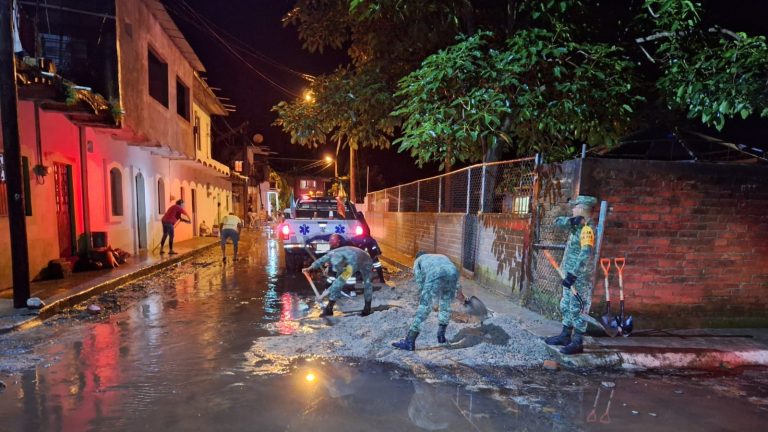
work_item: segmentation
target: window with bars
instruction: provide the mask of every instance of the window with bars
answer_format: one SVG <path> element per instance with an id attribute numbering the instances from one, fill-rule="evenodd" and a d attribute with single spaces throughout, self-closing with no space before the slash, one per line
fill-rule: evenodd
<path id="1" fill-rule="evenodd" d="M 123 216 L 123 197 L 122 174 L 120 170 L 115 167 L 110 170 L 110 180 L 111 212 L 113 216 Z"/>

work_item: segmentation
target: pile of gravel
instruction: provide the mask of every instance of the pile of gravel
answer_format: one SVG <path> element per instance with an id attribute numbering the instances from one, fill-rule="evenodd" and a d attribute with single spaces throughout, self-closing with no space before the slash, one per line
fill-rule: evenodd
<path id="1" fill-rule="evenodd" d="M 463 307 L 455 302 L 453 317 L 446 334 L 449 343 L 444 345 L 436 343 L 437 313 L 432 312 L 422 327 L 422 332 L 416 342 L 416 352 L 397 350 L 390 344 L 405 337 L 418 305 L 417 286 L 403 274 L 397 274 L 389 284 L 394 287 L 383 286 L 374 293 L 373 308 L 377 312 L 363 318 L 352 312 L 361 310 L 363 306 L 362 295 L 337 301 L 335 315 L 330 318 L 320 318 L 320 307 L 311 303 L 306 315 L 295 320 L 292 326 L 281 325 L 280 329 L 295 328 L 293 334 L 262 338 L 255 341 L 250 354 L 256 357 L 294 359 L 303 357 L 344 358 L 379 361 L 410 369 L 421 367 L 497 367 L 512 368 L 539 367 L 549 356 L 543 342 L 520 327 L 515 316 L 495 314 L 480 323 L 461 313 Z M 274 326 L 269 329 L 279 333 Z"/>

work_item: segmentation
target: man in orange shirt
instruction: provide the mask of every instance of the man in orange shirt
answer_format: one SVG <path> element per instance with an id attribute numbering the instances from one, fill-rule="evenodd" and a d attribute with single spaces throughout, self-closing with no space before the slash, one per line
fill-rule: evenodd
<path id="1" fill-rule="evenodd" d="M 169 245 L 169 255 L 173 255 L 178 254 L 173 250 L 174 228 L 176 223 L 180 220 L 186 223 L 191 223 L 189 215 L 184 208 L 184 201 L 180 199 L 176 201 L 176 203 L 170 207 L 168 209 L 161 220 L 163 228 L 163 235 L 160 244 L 160 254 L 164 254 L 164 245 L 167 237 Z M 182 215 L 186 215 L 186 219 L 182 219 Z"/>

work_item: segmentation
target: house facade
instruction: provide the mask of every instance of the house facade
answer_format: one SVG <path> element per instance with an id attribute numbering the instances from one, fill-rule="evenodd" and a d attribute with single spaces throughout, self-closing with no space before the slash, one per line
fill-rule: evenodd
<path id="1" fill-rule="evenodd" d="M 73 257 L 87 248 L 108 245 L 136 254 L 155 251 L 162 235 L 161 219 L 167 208 L 178 199 L 184 199 L 193 223 L 177 225 L 176 241 L 194 237 L 203 221 L 211 227 L 233 207 L 230 168 L 211 158 L 211 117 L 228 113 L 201 76 L 206 70 L 158 0 L 98 0 L 85 4 L 74 0 L 52 7 L 20 4 L 19 26 L 24 53 L 18 53 L 19 125 L 22 151 L 31 277 L 36 277 L 51 260 Z M 0 204 L 0 289 L 11 286 L 10 244 L 7 208 Z M 46 25 L 29 21 L 41 16 L 48 18 Z M 48 8 L 45 14 L 35 13 L 38 6 Z M 4 187 L 0 184 L 0 199 L 5 203 Z"/>

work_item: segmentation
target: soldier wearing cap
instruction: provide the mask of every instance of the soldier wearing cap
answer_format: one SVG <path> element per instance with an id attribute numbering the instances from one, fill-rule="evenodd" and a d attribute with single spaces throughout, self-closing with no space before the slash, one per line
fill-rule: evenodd
<path id="1" fill-rule="evenodd" d="M 314 261 L 309 267 L 302 269 L 302 272 L 307 273 L 316 270 L 320 270 L 327 262 L 335 273 L 337 277 L 328 289 L 329 296 L 329 301 L 322 313 L 322 316 L 332 316 L 335 303 L 340 296 L 341 290 L 349 278 L 359 272 L 363 279 L 364 291 L 364 307 L 360 315 L 365 316 L 372 314 L 371 308 L 373 291 L 373 287 L 371 282 L 372 274 L 372 261 L 370 256 L 363 250 L 353 246 L 343 246 L 332 250 L 322 257 Z"/>
<path id="2" fill-rule="evenodd" d="M 562 283 L 562 297 L 559 305 L 562 316 L 563 329 L 559 335 L 546 338 L 545 342 L 550 345 L 563 345 L 560 352 L 564 354 L 575 354 L 583 352 L 583 336 L 586 331 L 587 323 L 581 315 L 581 304 L 569 289 L 573 286 L 581 297 L 587 301 L 592 298 L 592 273 L 594 255 L 595 237 L 594 222 L 591 217 L 593 209 L 597 203 L 597 199 L 591 196 L 581 195 L 569 201 L 572 208 L 572 217 L 562 216 L 555 219 L 554 226 L 570 231 L 561 265 L 561 269 L 566 276 Z"/>
<path id="3" fill-rule="evenodd" d="M 408 331 L 406 338 L 392 344 L 395 348 L 411 351 L 415 351 L 415 341 L 421 330 L 422 323 L 426 320 L 432 309 L 433 301 L 437 301 L 439 305 L 437 339 L 439 343 L 447 343 L 445 333 L 451 316 L 453 299 L 458 296 L 460 300 L 465 300 L 459 288 L 459 274 L 456 267 L 447 256 L 439 254 L 429 254 L 419 251 L 413 265 L 413 272 L 414 278 L 419 288 L 419 304 L 416 315 Z"/>

